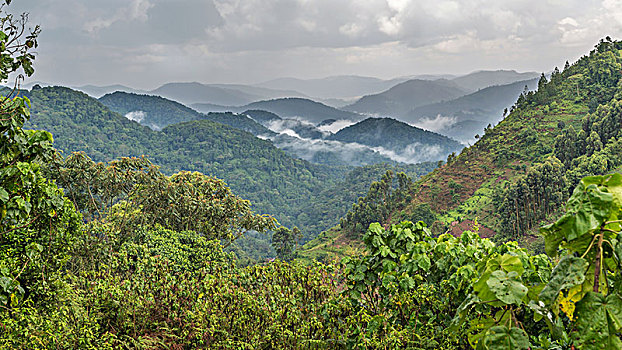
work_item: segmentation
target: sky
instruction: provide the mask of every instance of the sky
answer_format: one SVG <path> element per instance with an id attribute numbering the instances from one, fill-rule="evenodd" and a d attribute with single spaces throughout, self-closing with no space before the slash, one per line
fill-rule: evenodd
<path id="1" fill-rule="evenodd" d="M 389 78 L 422 74 L 465 74 L 477 70 L 500 69 L 545 72 L 588 53 L 599 40 L 608 35 L 615 39 L 622 39 L 622 0 L 289 0 L 14 0 L 7 10 L 12 13 L 29 12 L 29 25 L 39 24 L 42 28 L 35 64 L 36 73 L 31 80 L 72 86 L 121 84 L 140 89 L 153 89 L 166 82 L 195 81 L 206 83 L 256 83 L 280 77 L 315 78 L 337 75 L 356 75 Z"/>

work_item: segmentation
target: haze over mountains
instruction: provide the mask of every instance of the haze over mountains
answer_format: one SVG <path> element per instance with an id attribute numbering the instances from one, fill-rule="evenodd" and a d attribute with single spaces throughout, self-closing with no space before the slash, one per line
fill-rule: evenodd
<path id="1" fill-rule="evenodd" d="M 389 117 L 423 129 L 433 131 L 464 143 L 472 143 L 488 124 L 494 124 L 502 118 L 503 110 L 510 107 L 527 86 L 531 91 L 536 87 L 538 74 L 534 72 L 519 73 L 511 70 L 479 71 L 462 76 L 442 75 L 425 75 L 387 79 L 358 76 L 338 76 L 316 79 L 280 78 L 256 84 L 206 84 L 195 82 L 171 82 L 149 91 L 135 89 L 121 85 L 98 86 L 86 85 L 74 88 L 97 98 L 106 97 L 102 101 L 114 110 L 155 130 L 178 122 L 198 119 L 201 114 L 230 112 L 242 113 L 248 110 L 259 110 L 273 113 L 281 119 L 295 119 L 299 122 L 285 121 L 259 124 L 277 134 L 290 133 L 275 140 L 282 147 L 313 162 L 316 152 L 305 152 L 298 139 L 315 140 L 370 117 Z M 115 105 L 113 93 L 117 91 L 142 95 L 152 95 L 181 103 L 186 106 L 157 106 L 163 101 L 152 99 L 148 104 L 150 109 L 137 107 L 145 102 L 124 102 L 125 106 Z M 332 140 L 324 140 L 305 146 L 311 149 L 340 148 L 325 143 Z M 45 86 L 50 84 L 37 82 L 23 85 L 28 88 L 36 84 Z"/>

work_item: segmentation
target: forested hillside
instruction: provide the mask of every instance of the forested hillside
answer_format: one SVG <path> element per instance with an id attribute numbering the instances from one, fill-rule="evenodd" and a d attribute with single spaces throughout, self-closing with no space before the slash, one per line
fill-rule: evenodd
<path id="1" fill-rule="evenodd" d="M 353 169 L 346 167 L 330 167 L 314 165 L 291 157 L 273 146 L 271 142 L 259 139 L 247 132 L 208 120 L 198 120 L 168 126 L 159 133 L 112 112 L 99 102 L 80 92 L 60 87 L 38 88 L 23 94 L 31 99 L 31 116 L 29 127 L 47 130 L 55 135 L 55 147 L 66 153 L 82 151 L 98 162 L 108 161 L 121 157 L 146 155 L 168 175 L 182 170 L 197 171 L 224 179 L 234 192 L 251 201 L 255 210 L 261 213 L 269 213 L 278 219 L 280 223 L 289 227 L 299 226 L 305 241 L 334 224 L 347 211 L 352 199 L 364 194 L 371 180 L 354 186 L 352 193 L 345 197 L 322 195 L 324 191 L 331 191 L 332 186 L 344 186 L 341 179 Z M 421 176 L 434 168 L 431 164 L 420 166 L 409 166 L 406 171 L 412 176 Z M 230 114 L 214 114 L 205 118 L 226 122 L 221 118 L 236 117 Z M 329 205 L 331 210 L 304 211 L 303 208 L 318 207 Z M 257 128 L 262 127 L 244 116 L 246 122 Z M 180 106 L 168 100 L 164 100 L 166 106 Z M 137 97 L 160 101 L 159 97 Z"/>
<path id="2" fill-rule="evenodd" d="M 275 133 L 254 120 L 245 114 L 239 114 L 230 112 L 220 113 L 211 112 L 203 116 L 203 119 L 211 120 L 218 123 L 227 125 L 250 133 L 256 136 L 260 135 L 265 137 L 268 136 L 275 136 Z"/>
<path id="3" fill-rule="evenodd" d="M 354 142 L 373 147 L 381 147 L 386 150 L 392 151 L 404 158 L 403 162 L 424 161 L 436 161 L 444 158 L 449 154 L 453 152 L 459 152 L 464 147 L 460 143 L 445 136 L 418 128 L 409 125 L 391 118 L 369 118 L 347 127 L 328 137 L 328 139 L 346 142 Z"/>
<path id="4" fill-rule="evenodd" d="M 288 118 L 301 119 L 316 124 L 328 119 L 337 119 L 360 120 L 363 116 L 351 112 L 339 110 L 320 103 L 308 99 L 298 98 L 284 98 L 280 99 L 276 99 L 251 103 L 240 108 L 242 110 L 265 110 L 276 114 L 283 118 Z"/>
<path id="5" fill-rule="evenodd" d="M 194 120 L 201 119 L 201 114 L 181 104 L 158 96 L 142 95 L 118 91 L 103 96 L 98 100 L 114 112 L 116 112 L 143 125 L 145 125 L 155 130 L 160 130 L 169 125 Z"/>

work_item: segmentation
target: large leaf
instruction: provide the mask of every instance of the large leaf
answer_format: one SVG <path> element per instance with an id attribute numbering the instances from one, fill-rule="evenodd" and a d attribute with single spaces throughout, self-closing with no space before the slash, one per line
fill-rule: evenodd
<path id="1" fill-rule="evenodd" d="M 614 202 L 618 208 L 622 208 L 622 174 L 614 173 L 615 174 L 607 175 L 606 178 L 605 183 L 607 187 L 608 192 L 612 194 Z"/>
<path id="2" fill-rule="evenodd" d="M 507 273 L 500 270 L 498 271 L 493 271 L 486 283 L 490 289 L 498 299 L 507 304 L 515 304 L 520 305 L 528 290 L 521 282 L 517 280 L 518 274 L 514 271 Z"/>
<path id="3" fill-rule="evenodd" d="M 524 268 L 522 263 L 519 257 L 509 254 L 503 254 L 505 255 L 495 257 L 495 258 L 488 261 L 486 265 L 486 271 L 494 271 L 502 269 L 507 272 L 515 271 L 518 275 L 522 275 Z"/>
<path id="4" fill-rule="evenodd" d="M 597 184 L 591 182 L 591 178 L 586 178 L 576 187 L 566 206 L 566 214 L 561 217 L 557 222 L 543 227 L 541 230 L 545 236 L 546 250 L 547 254 L 554 256 L 556 253 L 557 247 L 562 240 L 570 241 L 598 228 L 610 215 L 610 211 L 613 201 L 613 194 L 601 191 Z"/>
<path id="5" fill-rule="evenodd" d="M 589 264 L 585 259 L 569 255 L 565 255 L 560 261 L 553 271 L 550 280 L 540 294 L 539 299 L 548 305 L 551 305 L 556 299 L 562 289 L 571 288 L 584 282 L 585 278 L 585 272 Z"/>
<path id="6" fill-rule="evenodd" d="M 526 333 L 521 329 L 517 327 L 509 328 L 505 326 L 496 326 L 489 329 L 484 340 L 485 348 L 492 350 L 506 350 L 529 349 L 530 345 L 529 339 Z"/>
<path id="7" fill-rule="evenodd" d="M 576 304 L 576 311 L 577 321 L 576 326 L 577 330 L 574 334 L 575 346 L 580 349 L 589 350 L 593 349 L 616 350 L 622 349 L 622 342 L 618 334 L 622 328 L 622 299 L 616 294 L 611 294 L 606 297 L 600 293 L 588 292 L 583 299 Z"/>

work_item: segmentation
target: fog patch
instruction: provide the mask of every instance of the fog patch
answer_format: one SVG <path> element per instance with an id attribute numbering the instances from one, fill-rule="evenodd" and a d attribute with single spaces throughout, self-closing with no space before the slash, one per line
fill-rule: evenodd
<path id="1" fill-rule="evenodd" d="M 139 123 L 144 120 L 146 116 L 146 112 L 142 111 L 133 111 L 126 114 L 125 115 L 126 118 L 128 119 Z"/>
<path id="2" fill-rule="evenodd" d="M 302 159 L 312 162 L 316 161 L 315 157 L 318 152 L 328 153 L 347 164 L 354 165 L 361 165 L 377 163 L 383 159 L 402 163 L 413 164 L 429 161 L 435 161 L 443 159 L 447 156 L 440 145 L 426 145 L 419 143 L 414 143 L 400 150 L 394 150 L 381 147 L 372 147 L 354 142 L 348 143 L 339 141 L 319 139 L 311 139 L 288 136 L 289 135 L 281 134 L 274 137 L 270 138 L 275 146 L 291 153 Z"/>
<path id="3" fill-rule="evenodd" d="M 272 140 L 275 146 L 294 154 L 300 158 L 312 162 L 316 161 L 315 156 L 320 152 L 329 154 L 339 159 L 346 164 L 355 165 L 359 165 L 372 164 L 381 155 L 367 146 L 356 143 L 346 143 L 339 141 L 316 139 L 298 138 L 280 134 Z"/>
<path id="4" fill-rule="evenodd" d="M 263 125 L 270 130 L 278 134 L 283 134 L 302 139 L 321 139 L 326 135 L 311 123 L 296 119 L 281 119 L 275 120 L 268 121 Z"/>
<path id="5" fill-rule="evenodd" d="M 453 116 L 443 116 L 439 113 L 435 118 L 425 117 L 412 124 L 420 128 L 431 131 L 436 132 L 446 129 L 452 126 L 457 123 L 457 117 Z"/>
<path id="6" fill-rule="evenodd" d="M 371 147 L 371 149 L 395 161 L 405 163 L 412 164 L 429 161 L 435 161 L 443 159 L 446 155 L 444 154 L 441 145 L 427 145 L 417 142 L 412 144 L 411 144 L 401 150 L 393 150 L 382 147 Z"/>
<path id="7" fill-rule="evenodd" d="M 334 134 L 343 129 L 349 126 L 356 124 L 356 122 L 349 120 L 344 120 L 336 120 L 335 122 L 328 124 L 322 125 L 318 127 L 319 130 L 325 133 L 330 133 Z"/>

